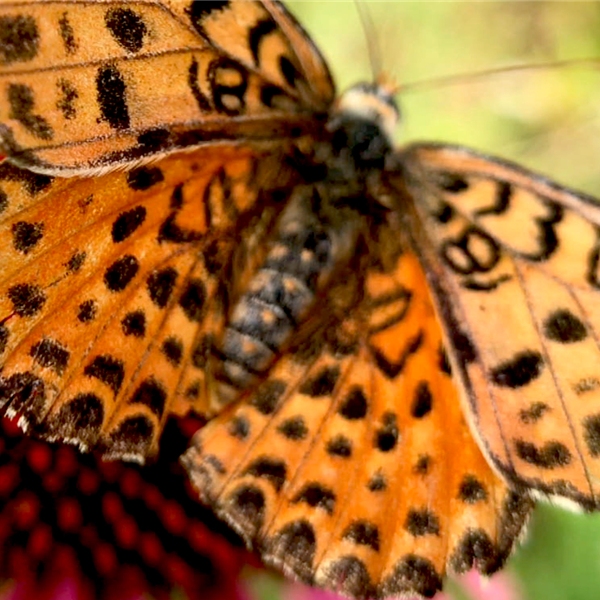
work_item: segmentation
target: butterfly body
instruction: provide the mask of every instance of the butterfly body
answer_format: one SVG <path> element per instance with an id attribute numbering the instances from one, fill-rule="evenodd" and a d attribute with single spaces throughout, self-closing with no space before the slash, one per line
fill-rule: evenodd
<path id="1" fill-rule="evenodd" d="M 357 85 L 337 100 L 328 68 L 306 34 L 280 3 L 273 0 L 201 2 L 155 0 L 147 3 L 0 3 L 0 124 L 0 140 L 10 160 L 0 166 L 0 410 L 20 415 L 22 425 L 46 437 L 101 450 L 106 457 L 142 461 L 158 452 L 160 434 L 169 415 L 192 411 L 214 418 L 196 434 L 182 460 L 202 500 L 233 526 L 266 560 L 294 577 L 359 598 L 436 593 L 446 572 L 499 570 L 526 522 L 536 494 L 558 495 L 596 509 L 600 448 L 600 316 L 598 312 L 599 202 L 507 163 L 457 147 L 429 144 L 394 149 L 390 135 L 399 113 L 385 85 Z M 91 43 L 82 45 L 84 29 L 90 29 Z"/>
<path id="2" fill-rule="evenodd" d="M 215 352 L 220 358 L 211 368 L 211 376 L 220 381 L 218 395 L 225 400 L 235 399 L 242 392 L 256 385 L 293 338 L 298 344 L 298 336 L 307 336 L 305 323 L 310 310 L 355 257 L 360 244 L 378 248 L 378 226 L 390 217 L 391 211 L 382 206 L 371 189 L 373 179 L 378 177 L 392 144 L 378 123 L 383 119 L 378 103 L 397 117 L 398 112 L 392 97 L 378 88 L 360 84 L 348 92 L 349 96 L 363 95 L 373 106 L 370 118 L 336 107 L 317 142 L 317 148 L 311 147 L 309 155 L 301 155 L 301 146 L 294 151 L 299 177 L 308 170 L 313 181 L 297 186 L 291 196 L 284 200 L 285 205 L 266 244 L 268 251 L 263 262 L 249 279 L 246 289 L 239 289 L 240 298 L 234 301 L 222 339 L 217 342 Z"/>

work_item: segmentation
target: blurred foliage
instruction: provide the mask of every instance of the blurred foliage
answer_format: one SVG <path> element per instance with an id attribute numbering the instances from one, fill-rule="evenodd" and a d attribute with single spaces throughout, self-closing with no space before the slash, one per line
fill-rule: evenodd
<path id="1" fill-rule="evenodd" d="M 310 33 L 328 61 L 340 91 L 358 80 L 373 80 L 367 48 L 369 42 L 381 50 L 383 71 L 393 76 L 401 85 L 416 81 L 439 81 L 449 75 L 466 74 L 471 76 L 452 84 L 410 89 L 398 94 L 404 118 L 398 137 L 398 143 L 419 139 L 451 142 L 470 146 L 511 160 L 548 175 L 562 183 L 600 196 L 600 2 L 395 2 L 371 1 L 362 3 L 371 15 L 372 27 L 363 28 L 354 2 L 338 1 L 322 2 L 297 0 L 286 3 Z M 600 597 L 600 516 L 577 515 L 542 503 L 534 515 L 526 541 L 510 561 L 508 568 L 517 575 L 525 600 L 595 600 Z M 486 76 L 473 74 L 514 65 L 536 65 L 583 58 L 598 58 L 598 64 L 551 68 L 538 68 Z"/>

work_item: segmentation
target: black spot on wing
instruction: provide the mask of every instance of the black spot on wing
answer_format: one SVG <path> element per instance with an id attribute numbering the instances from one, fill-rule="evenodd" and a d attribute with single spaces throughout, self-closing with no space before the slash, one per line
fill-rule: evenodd
<path id="1" fill-rule="evenodd" d="M 275 412 L 281 398 L 287 387 L 285 382 L 280 380 L 268 380 L 259 387 L 251 399 L 249 404 L 264 415 L 269 415 Z"/>
<path id="2" fill-rule="evenodd" d="M 316 535 L 313 528 L 310 523 L 304 520 L 297 520 L 288 524 L 275 534 L 271 539 L 267 541 L 267 549 L 269 553 L 287 564 L 302 581 L 310 581 L 312 577 L 313 564 L 316 548 Z"/>
<path id="3" fill-rule="evenodd" d="M 500 364 L 491 370 L 490 375 L 492 382 L 498 386 L 512 388 L 512 389 L 522 387 L 528 384 L 540 376 L 544 366 L 544 362 L 540 353 L 536 351 L 527 350 L 518 353 L 511 359 Z"/>
<path id="4" fill-rule="evenodd" d="M 202 91 L 198 83 L 199 73 L 199 65 L 195 57 L 193 57 L 188 70 L 188 84 L 193 95 L 198 105 L 199 109 L 203 112 L 209 112 L 211 109 L 211 105 L 208 99 Z"/>
<path id="5" fill-rule="evenodd" d="M 243 66 L 231 59 L 225 57 L 211 61 L 207 75 L 211 90 L 211 94 L 214 104 L 215 109 L 219 112 L 229 116 L 237 116 L 244 113 L 246 105 L 246 96 L 249 75 L 247 71 Z"/>
<path id="6" fill-rule="evenodd" d="M 141 404 L 146 406 L 160 419 L 163 414 L 167 397 L 166 391 L 163 385 L 153 377 L 143 380 L 128 401 L 128 404 Z"/>
<path id="7" fill-rule="evenodd" d="M 396 447 L 399 437 L 399 430 L 397 424 L 397 418 L 395 414 L 391 412 L 387 412 L 382 415 L 382 425 L 375 431 L 374 440 L 374 445 L 380 452 L 387 452 L 391 451 Z"/>
<path id="8" fill-rule="evenodd" d="M 442 588 L 442 580 L 431 561 L 413 554 L 406 555 L 394 565 L 393 572 L 382 584 L 382 597 L 401 596 L 408 596 L 416 593 L 428 598 L 432 597 Z"/>
<path id="9" fill-rule="evenodd" d="M 182 340 L 175 336 L 171 336 L 164 340 L 161 346 L 161 352 L 173 366 L 178 366 L 180 363 L 183 356 L 184 349 Z"/>
<path id="10" fill-rule="evenodd" d="M 396 378 L 403 370 L 410 357 L 417 353 L 424 340 L 424 335 L 422 331 L 419 331 L 415 336 L 408 341 L 401 355 L 397 361 L 391 361 L 376 349 L 373 350 L 373 354 L 378 368 L 390 379 Z"/>
<path id="11" fill-rule="evenodd" d="M 179 184 L 174 187 L 173 191 L 171 194 L 170 204 L 170 208 L 174 210 L 180 209 L 183 205 L 184 200 L 183 195 L 183 184 Z"/>
<path id="12" fill-rule="evenodd" d="M 119 392 L 124 378 L 124 362 L 109 355 L 98 355 L 83 369 L 86 376 L 95 378 L 103 382 L 112 390 L 115 395 Z"/>
<path id="13" fill-rule="evenodd" d="M 347 458 L 351 457 L 352 453 L 352 442 L 346 437 L 340 434 L 334 437 L 327 442 L 326 449 L 327 453 L 332 456 L 343 458 Z"/>
<path id="14" fill-rule="evenodd" d="M 512 198 L 513 188 L 511 184 L 501 181 L 496 181 L 495 183 L 496 187 L 495 202 L 492 206 L 477 210 L 474 214 L 478 216 L 482 216 L 491 214 L 496 215 L 502 214 L 509 208 L 511 199 Z"/>
<path id="15" fill-rule="evenodd" d="M 452 373 L 451 369 L 451 365 L 446 349 L 442 346 L 440 346 L 439 351 L 439 367 L 441 371 L 447 375 L 451 375 Z"/>
<path id="16" fill-rule="evenodd" d="M 414 509 L 409 509 L 404 526 L 409 533 L 415 537 L 419 537 L 427 535 L 440 535 L 440 526 L 438 517 L 433 512 L 428 509 L 422 509 L 418 510 Z"/>
<path id="17" fill-rule="evenodd" d="M 588 447 L 590 454 L 594 457 L 600 456 L 600 414 L 590 415 L 583 419 L 584 438 Z"/>
<path id="18" fill-rule="evenodd" d="M 98 309 L 96 302 L 93 300 L 86 300 L 79 305 L 78 310 L 77 318 L 80 322 L 84 323 L 92 321 L 96 317 Z"/>
<path id="19" fill-rule="evenodd" d="M 367 568 L 363 562 L 355 556 L 347 555 L 333 562 L 327 566 L 326 571 L 327 581 L 330 583 L 331 587 L 341 594 L 357 598 L 376 598 L 374 586 L 372 582 Z"/>
<path id="20" fill-rule="evenodd" d="M 201 369 L 205 368 L 209 354 L 210 354 L 214 344 L 214 340 L 213 336 L 209 334 L 204 336 L 197 341 L 192 351 L 191 358 L 193 366 Z"/>
<path id="21" fill-rule="evenodd" d="M 0 324 L 0 353 L 4 352 L 6 348 L 10 333 L 9 330 L 6 326 L 7 325 Z"/>
<path id="22" fill-rule="evenodd" d="M 68 261 L 65 265 L 68 272 L 71 273 L 75 273 L 79 271 L 83 265 L 87 257 L 86 252 L 75 252 Z"/>
<path id="23" fill-rule="evenodd" d="M 387 482 L 383 473 L 377 472 L 371 477 L 367 483 L 367 489 L 372 492 L 381 492 L 387 489 Z"/>
<path id="24" fill-rule="evenodd" d="M 123 241 L 134 233 L 134 231 L 142 225 L 146 217 L 147 212 L 145 207 L 141 206 L 138 206 L 122 213 L 121 213 L 113 223 L 112 232 L 112 236 L 113 242 L 118 243 Z"/>
<path id="25" fill-rule="evenodd" d="M 450 559 L 452 570 L 458 573 L 463 573 L 473 568 L 475 568 L 484 575 L 492 574 L 500 568 L 502 562 L 502 558 L 499 554 L 498 550 L 491 540 L 487 533 L 482 529 L 469 529 L 462 537 L 457 546 Z"/>
<path id="26" fill-rule="evenodd" d="M 249 420 L 243 416 L 237 415 L 232 418 L 228 428 L 228 433 L 232 436 L 238 439 L 243 440 L 247 438 L 250 432 L 251 424 Z"/>
<path id="27" fill-rule="evenodd" d="M 228 8 L 231 0 L 203 0 L 201 1 L 191 1 L 185 11 L 191 20 L 192 24 L 201 35 L 205 36 L 203 25 L 203 20 L 209 17 L 212 13 L 224 10 Z"/>
<path id="28" fill-rule="evenodd" d="M 413 472 L 418 475 L 426 475 L 430 470 L 433 462 L 431 456 L 426 454 L 425 454 L 419 456 L 413 468 Z"/>
<path id="29" fill-rule="evenodd" d="M 284 78 L 290 87 L 296 87 L 298 81 L 303 79 L 300 73 L 293 63 L 287 57 L 282 55 L 279 60 L 280 64 L 280 70 Z"/>
<path id="30" fill-rule="evenodd" d="M 411 408 L 411 414 L 414 418 L 421 419 L 431 412 L 433 404 L 433 398 L 428 381 L 420 381 L 416 387 Z"/>
<path id="31" fill-rule="evenodd" d="M 146 155 L 151 152 L 157 152 L 174 144 L 171 139 L 171 133 L 168 129 L 159 127 L 153 127 L 141 132 L 137 137 L 138 147 L 131 152 L 137 151 L 142 155 Z"/>
<path id="32" fill-rule="evenodd" d="M 265 498 L 263 492 L 258 487 L 246 485 L 242 485 L 235 489 L 227 498 L 227 504 L 231 507 L 232 515 L 240 525 L 247 536 L 252 537 L 261 529 L 264 518 L 265 510 Z M 200 2 L 193 2 L 199 4 L 203 4 Z"/>
<path id="33" fill-rule="evenodd" d="M 340 370 L 338 366 L 334 365 L 335 366 L 325 367 L 322 369 L 315 375 L 311 377 L 301 385 L 299 389 L 300 393 L 313 397 L 320 397 L 332 394 L 340 374 Z"/>
<path id="34" fill-rule="evenodd" d="M 367 413 L 367 401 L 361 386 L 353 386 L 349 391 L 337 412 L 347 420 L 357 420 L 364 419 Z"/>
<path id="35" fill-rule="evenodd" d="M 30 354 L 36 363 L 43 367 L 54 370 L 58 375 L 62 374 L 68 363 L 70 355 L 69 351 L 59 342 L 49 338 L 45 338 L 31 347 Z"/>
<path id="36" fill-rule="evenodd" d="M 160 227 L 158 232 L 157 239 L 159 243 L 168 242 L 180 244 L 187 243 L 199 240 L 203 238 L 205 234 L 201 231 L 182 227 L 177 223 L 177 212 L 174 211 L 169 214 Z"/>
<path id="37" fill-rule="evenodd" d="M 290 440 L 300 440 L 305 439 L 308 434 L 308 430 L 304 418 L 299 415 L 285 420 L 277 427 L 277 431 Z"/>
<path id="38" fill-rule="evenodd" d="M 110 433 L 107 445 L 108 449 L 113 452 L 119 454 L 132 454 L 144 456 L 147 455 L 151 445 L 154 428 L 152 423 L 144 416 L 136 416 L 125 419 L 115 430 Z"/>
<path id="39" fill-rule="evenodd" d="M 168 267 L 160 270 L 154 271 L 148 276 L 147 283 L 147 290 L 152 301 L 158 308 L 164 308 L 168 303 L 176 282 L 178 274 L 176 270 L 172 267 Z"/>
<path id="40" fill-rule="evenodd" d="M 461 482 L 458 497 L 464 502 L 468 504 L 475 504 L 479 502 L 487 500 L 488 496 L 488 493 L 484 485 L 473 475 L 466 475 Z"/>
<path id="41" fill-rule="evenodd" d="M 469 188 L 468 180 L 463 176 L 458 174 L 445 171 L 439 171 L 434 174 L 431 182 L 442 190 L 455 194 L 463 192 Z"/>
<path id="42" fill-rule="evenodd" d="M 204 305 L 207 295 L 206 288 L 202 280 L 197 278 L 189 280 L 179 299 L 179 304 L 190 321 L 196 322 L 200 322 L 203 312 Z"/>
<path id="43" fill-rule="evenodd" d="M 588 335 L 587 329 L 581 319 L 566 309 L 558 309 L 548 316 L 543 323 L 543 329 L 544 335 L 549 339 L 561 343 L 574 343 L 584 340 Z"/>
<path id="44" fill-rule="evenodd" d="M 248 44 L 251 51 L 256 66 L 259 66 L 259 55 L 260 45 L 263 38 L 268 35 L 276 29 L 275 22 L 271 19 L 259 21 L 248 32 Z"/>
<path id="45" fill-rule="evenodd" d="M 114 8 L 108 10 L 105 15 L 105 25 L 119 45 L 127 51 L 133 53 L 140 51 L 143 46 L 145 37 L 147 33 L 147 28 L 141 16 L 134 11 L 128 8 Z"/>
<path id="46" fill-rule="evenodd" d="M 380 539 L 378 527 L 372 523 L 364 520 L 359 520 L 351 523 L 345 530 L 342 535 L 343 538 L 359 545 L 367 546 L 377 553 L 380 548 Z"/>
<path id="47" fill-rule="evenodd" d="M 144 337 L 146 329 L 146 320 L 145 313 L 141 310 L 135 310 L 127 313 L 121 322 L 123 333 L 127 336 L 132 336 L 140 338 Z"/>
<path id="48" fill-rule="evenodd" d="M 517 455 L 524 461 L 528 463 L 544 469 L 553 469 L 559 467 L 566 466 L 571 463 L 572 457 L 570 452 L 566 446 L 560 442 L 556 441 L 548 441 L 542 447 L 520 439 L 516 439 L 514 443 Z"/>
<path id="49" fill-rule="evenodd" d="M 49 123 L 40 115 L 34 114 L 35 96 L 32 88 L 23 84 L 9 84 L 7 91 L 8 102 L 10 106 L 10 110 L 9 117 L 17 121 L 32 135 L 42 140 L 47 141 L 51 140 L 54 134 L 53 130 Z"/>
<path id="50" fill-rule="evenodd" d="M 146 190 L 164 180 L 164 176 L 161 170 L 157 167 L 150 167 L 144 166 L 133 170 L 127 173 L 127 185 L 134 190 Z"/>
<path id="51" fill-rule="evenodd" d="M 534 402 L 528 407 L 530 408 L 520 410 L 519 417 L 522 422 L 526 424 L 531 424 L 539 421 L 545 413 L 552 409 L 548 405 L 542 402 Z"/>
<path id="52" fill-rule="evenodd" d="M 139 269 L 139 264 L 136 258 L 131 255 L 126 255 L 117 260 L 105 270 L 104 280 L 106 287 L 113 292 L 119 292 L 125 289 L 136 275 Z"/>
<path id="53" fill-rule="evenodd" d="M 279 492 L 285 482 L 287 473 L 285 464 L 283 461 L 266 457 L 259 457 L 247 466 L 242 475 L 248 475 L 259 478 L 263 478 L 270 482 L 275 490 Z"/>
<path id="54" fill-rule="evenodd" d="M 78 49 L 78 44 L 76 40 L 73 28 L 68 18 L 68 15 L 65 11 L 58 21 L 59 25 L 59 33 L 64 45 L 65 49 L 68 54 L 74 53 Z"/>
<path id="55" fill-rule="evenodd" d="M 34 222 L 20 221 L 12 224 L 12 239 L 14 248 L 23 254 L 28 254 L 38 243 L 43 238 L 44 226 L 44 222 Z"/>
<path id="56" fill-rule="evenodd" d="M 536 218 L 535 221 L 539 228 L 537 239 L 539 246 L 539 250 L 535 253 L 523 254 L 524 257 L 534 261 L 547 261 L 554 253 L 558 247 L 558 239 L 554 225 L 562 220 L 564 212 L 563 208 L 557 203 L 544 200 L 544 206 L 548 208 L 549 212 L 549 216 L 544 218 Z"/>
<path id="57" fill-rule="evenodd" d="M 72 436 L 85 443 L 93 443 L 97 438 L 104 419 L 104 408 L 102 400 L 94 394 L 88 393 L 76 395 L 62 407 L 56 416 L 49 425 L 53 433 L 69 437 Z"/>
<path id="58" fill-rule="evenodd" d="M 8 296 L 13 305 L 13 309 L 16 314 L 22 317 L 28 317 L 33 316 L 41 310 L 46 301 L 46 297 L 41 287 L 33 284 L 16 284 L 8 289 Z"/>
<path id="59" fill-rule="evenodd" d="M 304 503 L 313 508 L 320 508 L 330 515 L 333 514 L 336 498 L 334 491 L 319 483 L 308 483 L 295 495 L 291 501 L 293 504 L 300 503 Z"/>
<path id="60" fill-rule="evenodd" d="M 79 93 L 73 84 L 69 81 L 65 79 L 58 79 L 57 84 L 59 97 L 55 106 L 62 112 L 64 119 L 71 120 L 75 118 L 77 112 L 76 107 L 76 101 L 79 97 Z"/>
<path id="61" fill-rule="evenodd" d="M 35 58 L 39 50 L 39 42 L 40 38 L 38 28 L 34 17 L 28 15 L 0 16 L 0 63 L 9 64 L 16 62 L 25 62 Z"/>
<path id="62" fill-rule="evenodd" d="M 113 129 L 121 130 L 129 128 L 130 124 L 130 118 L 126 94 L 127 88 L 124 78 L 118 69 L 114 66 L 107 66 L 99 68 L 96 78 L 96 82 L 97 100 L 103 120 L 107 122 Z"/>

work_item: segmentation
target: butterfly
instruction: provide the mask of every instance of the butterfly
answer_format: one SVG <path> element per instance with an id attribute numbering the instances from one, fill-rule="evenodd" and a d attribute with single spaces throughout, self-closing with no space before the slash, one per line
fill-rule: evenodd
<path id="1" fill-rule="evenodd" d="M 166 418 L 192 411 L 211 419 L 193 438 L 182 460 L 200 497 L 270 563 L 290 576 L 358 598 L 436 594 L 446 573 L 476 568 L 485 574 L 499 570 L 523 530 L 536 496 L 556 496 L 595 509 L 600 435 L 598 272 L 600 210 L 598 201 L 504 161 L 451 145 L 419 144 L 395 149 L 390 139 L 399 115 L 393 88 L 384 81 L 354 86 L 337 99 L 330 72 L 314 44 L 282 3 L 271 0 L 171 1 L 1 4 L 0 9 L 0 141 L 9 160 L 0 166 L 0 339 L 1 345 L 0 408 L 34 434 L 99 450 L 107 457 L 143 462 L 157 454 Z"/>

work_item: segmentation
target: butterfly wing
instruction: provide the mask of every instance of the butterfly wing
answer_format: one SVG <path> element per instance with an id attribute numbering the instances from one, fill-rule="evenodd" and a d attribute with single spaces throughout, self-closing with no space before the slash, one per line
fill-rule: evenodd
<path id="1" fill-rule="evenodd" d="M 0 165 L 0 336 L 2 356 L 0 410 L 21 416 L 20 423 L 50 439 L 72 440 L 84 448 L 101 446 L 107 456 L 140 460 L 157 452 L 159 434 L 169 413 L 205 410 L 205 365 L 211 342 L 223 326 L 229 297 L 242 282 L 245 265 L 261 257 L 263 237 L 277 211 L 276 191 L 289 185 L 284 158 L 290 151 L 287 136 L 308 133 L 319 124 L 318 113 L 326 110 L 335 92 L 326 65 L 299 26 L 278 2 L 235 1 L 210 3 L 173 1 L 52 5 L 45 2 L 3 3 L 0 7 L 0 80 L 0 137 L 11 162 Z M 99 174 L 95 179 L 53 180 L 55 174 Z M 191 146 L 184 155 L 162 157 L 168 151 Z"/>
<path id="2" fill-rule="evenodd" d="M 0 148 L 18 165 L 40 172 L 65 174 L 99 172 L 121 165 L 131 165 L 177 149 L 245 138 L 261 141 L 290 136 L 292 132 L 313 127 L 318 113 L 325 114 L 334 94 L 333 83 L 322 57 L 282 5 L 272 0 L 265 1 L 191 2 L 181 0 L 117 3 L 99 0 L 86 3 L 51 4 L 39 1 L 24 3 L 3 2 L 0 8 Z"/>
<path id="3" fill-rule="evenodd" d="M 264 383 L 234 407 L 225 410 L 197 433 L 183 461 L 201 497 L 238 531 L 247 542 L 260 550 L 265 561 L 300 579 L 359 598 L 417 594 L 432 596 L 441 586 L 441 578 L 446 571 L 462 572 L 474 566 L 487 573 L 500 568 L 527 516 L 531 502 L 510 489 L 491 470 L 472 437 L 462 414 L 442 345 L 441 332 L 430 301 L 423 272 L 414 255 L 405 253 L 394 262 L 392 270 L 368 269 L 365 280 L 357 284 L 356 273 L 349 272 L 340 278 L 344 283 L 331 289 L 319 310 L 321 324 L 305 340 L 279 360 Z"/>
<path id="4" fill-rule="evenodd" d="M 485 453 L 509 482 L 569 498 L 589 508 L 597 506 L 600 489 L 600 281 L 598 274 L 600 251 L 600 202 L 565 188 L 516 166 L 460 148 L 438 145 L 415 145 L 401 155 L 406 188 L 416 203 L 412 223 L 415 244 L 425 264 L 466 408 Z"/>
<path id="5" fill-rule="evenodd" d="M 23 427 L 35 429 L 49 439 L 71 440 L 85 449 L 100 445 L 108 456 L 139 460 L 156 453 L 161 430 L 169 413 L 183 414 L 191 408 L 202 414 L 206 408 L 204 367 L 208 340 L 224 323 L 228 293 L 234 293 L 228 281 L 240 278 L 234 267 L 235 257 L 261 253 L 248 250 L 278 211 L 277 202 L 262 187 L 274 188 L 273 179 L 287 186 L 277 150 L 262 156 L 248 147 L 201 149 L 127 172 L 115 172 L 93 179 L 54 179 L 19 169 L 6 162 L 0 166 L 0 186 L 3 211 L 0 217 L 0 339 L 1 343 L 0 410 L 20 415 Z"/>

